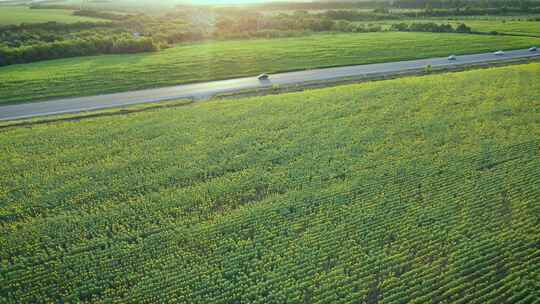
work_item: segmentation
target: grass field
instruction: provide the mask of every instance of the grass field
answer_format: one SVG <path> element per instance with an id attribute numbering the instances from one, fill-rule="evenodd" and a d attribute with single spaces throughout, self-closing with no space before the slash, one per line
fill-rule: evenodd
<path id="1" fill-rule="evenodd" d="M 355 303 L 413 303 L 532 303 L 537 295 L 540 258 L 538 217 L 540 196 L 540 64 L 534 64 L 359 84 L 289 94 L 198 104 L 189 107 L 4 130 L 0 132 L 0 303 L 66 302 L 155 303 Z"/>
<path id="2" fill-rule="evenodd" d="M 0 26 L 7 25 L 15 25 L 23 23 L 39 23 L 53 21 L 66 23 L 70 23 L 82 21 L 98 21 L 101 19 L 77 16 L 72 16 L 72 11 L 68 10 L 44 9 L 32 9 L 22 6 L 0 6 Z"/>
<path id="3" fill-rule="evenodd" d="M 423 58 L 490 51 L 501 49 L 526 48 L 533 44 L 540 44 L 540 38 L 452 34 L 414 33 L 385 33 L 318 35 L 281 39 L 215 42 L 181 46 L 149 54 L 123 55 L 112 55 L 59 60 L 0 68 L 0 104 L 22 102 L 66 96 L 90 95 L 219 79 L 244 76 L 254 76 L 264 72 L 269 73 L 321 67 L 337 66 Z"/>
<path id="4" fill-rule="evenodd" d="M 502 34 L 523 35 L 535 37 L 540 37 L 540 22 L 536 21 L 512 21 L 492 20 L 463 20 L 459 22 L 465 23 L 473 29 L 473 31 L 484 32 L 488 33 L 492 31 L 496 31 Z M 450 24 L 457 24 L 458 22 L 451 21 Z"/>

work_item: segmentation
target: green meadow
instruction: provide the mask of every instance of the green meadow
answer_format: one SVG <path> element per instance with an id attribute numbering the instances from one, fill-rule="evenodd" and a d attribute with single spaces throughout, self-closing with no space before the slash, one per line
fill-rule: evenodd
<path id="1" fill-rule="evenodd" d="M 538 215 L 540 196 L 540 63 L 374 82 L 270 96 L 195 104 L 188 107 L 0 130 L 0 298 L 2 303 L 127 303 L 427 303 L 533 303 L 536 299 L 540 260 Z"/>
<path id="2" fill-rule="evenodd" d="M 9 66 L 0 68 L 0 104 L 25 102 L 70 96 L 90 95 L 238 77 L 247 76 L 255 76 L 263 72 L 271 73 L 306 69 L 393 61 L 482 52 L 489 52 L 500 49 L 504 50 L 526 48 L 533 44 L 540 44 L 540 38 L 485 35 L 386 32 L 380 33 L 346 34 L 325 34 L 291 38 L 226 41 L 215 41 L 197 44 L 181 45 L 155 53 L 124 55 L 109 55 L 66 59 L 35 63 Z"/>

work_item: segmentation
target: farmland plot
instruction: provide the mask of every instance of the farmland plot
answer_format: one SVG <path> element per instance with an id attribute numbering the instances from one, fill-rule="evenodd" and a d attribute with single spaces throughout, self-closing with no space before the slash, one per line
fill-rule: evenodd
<path id="1" fill-rule="evenodd" d="M 540 64 L 534 64 L 359 84 L 281 95 L 205 103 L 182 109 L 171 109 L 3 130 L 0 134 L 0 299 L 6 303 L 71 302 L 283 303 L 287 301 L 299 303 L 400 303 L 405 302 L 532 303 L 537 295 L 537 278 L 540 264 L 538 212 L 540 197 L 540 130 L 538 115 L 540 87 Z"/>

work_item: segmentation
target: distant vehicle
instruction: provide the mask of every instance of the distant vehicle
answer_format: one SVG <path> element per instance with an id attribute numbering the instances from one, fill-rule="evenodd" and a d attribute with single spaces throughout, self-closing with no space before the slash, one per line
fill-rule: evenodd
<path id="1" fill-rule="evenodd" d="M 528 51 L 532 52 L 536 52 L 537 51 L 537 47 L 532 47 L 528 49 L 530 50 Z"/>
<path id="2" fill-rule="evenodd" d="M 504 51 L 500 50 L 498 51 L 497 51 L 493 54 L 497 56 L 501 56 L 505 55 Z"/>
<path id="3" fill-rule="evenodd" d="M 265 73 L 262 74 L 257 77 L 259 80 L 267 80 L 269 79 L 269 75 Z"/>
<path id="4" fill-rule="evenodd" d="M 454 55 L 450 55 L 448 58 L 448 60 L 452 61 L 457 60 L 457 57 Z"/>

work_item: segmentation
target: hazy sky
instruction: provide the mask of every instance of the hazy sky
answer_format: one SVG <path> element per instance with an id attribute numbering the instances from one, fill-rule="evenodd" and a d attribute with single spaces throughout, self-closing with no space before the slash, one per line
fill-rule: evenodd
<path id="1" fill-rule="evenodd" d="M 224 4 L 240 4 L 253 3 L 276 2 L 283 2 L 287 1 L 292 2 L 312 2 L 312 0 L 155 0 L 155 2 L 170 3 L 177 3 L 198 4 L 202 5 L 209 4 L 217 4 L 215 5 Z M 9 1 L 13 1 L 11 0 L 0 0 L 0 2 Z M 122 2 L 127 2 L 126 0 Z M 131 1 L 136 2 L 135 0 Z"/>

